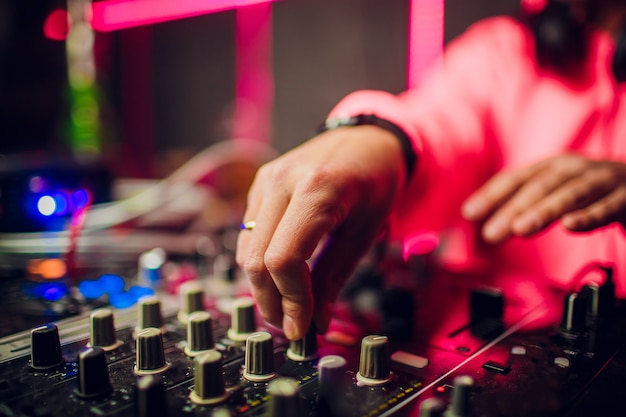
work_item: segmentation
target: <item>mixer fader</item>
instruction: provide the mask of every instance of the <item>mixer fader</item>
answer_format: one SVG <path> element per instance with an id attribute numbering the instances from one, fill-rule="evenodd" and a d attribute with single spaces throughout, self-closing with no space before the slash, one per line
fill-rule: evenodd
<path id="1" fill-rule="evenodd" d="M 498 291 L 470 291 L 466 296 L 468 325 L 449 334 L 443 346 L 368 330 L 362 319 L 359 326 L 338 312 L 336 319 L 345 321 L 321 336 L 312 328 L 302 340 L 291 341 L 259 319 L 253 299 L 246 296 L 212 296 L 199 278 L 182 284 L 176 294 L 160 292 L 140 298 L 136 305 L 126 308 L 103 306 L 72 317 L 48 322 L 0 339 L 0 417 L 119 416 L 202 416 L 335 417 L 418 416 L 425 417 L 568 416 L 603 415 L 619 403 L 615 393 L 624 390 L 624 315 L 610 285 L 590 286 L 565 296 L 562 324 L 540 332 L 523 331 L 530 316 L 511 326 L 501 326 L 502 296 Z M 483 306 L 496 306 L 491 309 L 475 309 L 476 299 Z"/>

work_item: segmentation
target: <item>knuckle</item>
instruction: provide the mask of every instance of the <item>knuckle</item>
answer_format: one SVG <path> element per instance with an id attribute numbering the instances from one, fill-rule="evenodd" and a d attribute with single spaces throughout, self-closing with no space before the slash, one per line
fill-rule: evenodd
<path id="1" fill-rule="evenodd" d="M 257 169 L 254 179 L 253 184 L 254 185 L 258 183 L 262 183 L 267 181 L 272 178 L 273 166 L 273 161 L 272 163 L 268 163 L 263 165 Z"/>
<path id="2" fill-rule="evenodd" d="M 272 276 L 281 276 L 291 270 L 293 265 L 297 262 L 297 256 L 291 252 L 268 249 L 264 255 L 264 265 Z"/>
<path id="3" fill-rule="evenodd" d="M 266 270 L 264 263 L 262 258 L 253 255 L 249 255 L 244 259 L 242 264 L 242 268 L 244 272 L 250 281 L 251 285 L 255 286 L 259 284 L 262 280 Z"/>
<path id="4" fill-rule="evenodd" d="M 591 170 L 587 170 L 587 176 L 592 178 L 595 182 L 602 183 L 613 183 L 619 179 L 617 173 L 611 167 L 604 164 L 598 164 Z"/>
<path id="5" fill-rule="evenodd" d="M 301 186 L 303 193 L 310 194 L 314 194 L 322 192 L 326 195 L 332 197 L 336 195 L 342 187 L 340 182 L 337 180 L 339 176 L 334 170 L 321 166 L 307 170 L 302 177 Z"/>

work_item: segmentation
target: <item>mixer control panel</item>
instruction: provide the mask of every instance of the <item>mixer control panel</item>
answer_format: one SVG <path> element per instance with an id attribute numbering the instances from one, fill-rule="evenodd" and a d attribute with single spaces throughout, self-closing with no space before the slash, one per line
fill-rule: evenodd
<path id="1" fill-rule="evenodd" d="M 53 320 L 0 339 L 0 417 L 125 416 L 153 417 L 160 416 L 375 417 L 379 416 L 464 417 L 587 416 L 619 405 L 619 395 L 626 387 L 621 371 L 626 358 L 623 346 L 626 339 L 625 314 L 610 285 L 586 286 L 576 293 L 565 295 L 561 324 L 538 333 L 523 330 L 528 317 L 509 327 L 502 325 L 502 294 L 495 290 L 480 289 L 466 294 L 468 325 L 447 334 L 444 345 L 369 330 L 339 313 L 328 334 L 318 335 L 312 327 L 302 340 L 288 341 L 279 330 L 268 326 L 259 318 L 253 298 L 243 295 L 213 296 L 202 279 L 193 279 L 180 286 L 175 293 L 162 291 L 143 296 L 131 307 L 103 306 L 62 320 Z M 419 321 L 420 307 L 415 311 Z"/>

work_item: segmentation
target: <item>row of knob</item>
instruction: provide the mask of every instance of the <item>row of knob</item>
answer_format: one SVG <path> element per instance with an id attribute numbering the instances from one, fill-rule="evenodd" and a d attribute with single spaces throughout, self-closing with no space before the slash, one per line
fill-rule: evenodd
<path id="1" fill-rule="evenodd" d="M 247 337 L 246 343 L 243 378 L 253 382 L 268 382 L 268 392 L 273 399 L 271 416 L 296 415 L 286 411 L 297 408 L 299 387 L 298 382 L 289 378 L 277 376 L 274 367 L 274 353 L 272 337 L 268 332 L 256 332 Z M 155 405 L 163 401 L 162 382 L 158 375 L 167 371 L 169 365 L 165 359 L 162 341 L 161 332 L 158 328 L 147 328 L 137 334 L 137 360 L 134 371 L 138 375 L 137 390 L 137 400 L 139 409 L 151 410 Z M 224 382 L 222 356 L 218 350 L 208 350 L 194 356 L 194 385 L 189 397 L 191 402 L 203 405 L 211 405 L 223 403 L 230 397 Z M 78 357 L 78 384 L 75 394 L 82 398 L 91 399 L 105 396 L 113 390 L 109 377 L 105 349 L 95 346 L 89 346 L 80 351 Z M 383 336 L 366 336 L 362 342 L 361 366 L 357 375 L 359 382 L 380 385 L 390 380 L 391 376 L 387 365 L 388 359 L 387 339 Z M 340 356 L 329 355 L 321 358 L 318 363 L 320 398 L 332 398 L 338 383 L 345 378 L 347 370 L 346 360 Z M 58 329 L 53 323 L 35 328 L 31 333 L 34 339 L 44 335 L 58 337 Z M 57 366 L 64 362 L 62 356 Z"/>
<path id="2" fill-rule="evenodd" d="M 187 355 L 194 358 L 195 378 L 191 401 L 202 404 L 218 403 L 226 399 L 222 369 L 222 355 L 216 348 L 213 338 L 212 319 L 211 314 L 203 309 L 202 291 L 198 285 L 189 285 L 181 293 L 181 309 L 178 315 L 178 320 L 187 324 L 187 340 L 184 350 Z M 106 395 L 111 391 L 105 353 L 117 349 L 122 343 L 117 337 L 112 309 L 103 309 L 92 312 L 90 319 L 91 331 L 87 348 L 80 352 L 78 359 L 79 373 L 77 395 L 88 398 Z M 230 340 L 245 342 L 245 356 L 242 378 L 254 382 L 268 382 L 278 379 L 274 366 L 274 352 L 273 339 L 270 333 L 256 331 L 254 302 L 248 298 L 234 300 L 231 318 L 231 326 L 227 334 Z M 169 365 L 164 354 L 162 331 L 164 322 L 158 297 L 152 296 L 140 300 L 134 337 L 136 341 L 136 358 L 134 371 L 139 377 L 158 375 L 167 371 Z M 390 381 L 388 342 L 385 336 L 368 336 L 363 339 L 360 367 L 357 377 L 359 383 L 366 385 L 381 385 Z M 35 371 L 46 372 L 54 370 L 64 365 L 58 330 L 52 323 L 31 330 L 31 366 Z M 346 360 L 337 356 L 328 356 L 320 359 L 319 364 L 321 392 L 346 373 Z M 288 358 L 295 361 L 309 361 L 318 358 L 316 332 L 312 329 L 304 339 L 291 342 L 286 353 Z"/>
<path id="3" fill-rule="evenodd" d="M 222 355 L 215 348 L 210 323 L 211 317 L 209 312 L 193 312 L 188 323 L 188 341 L 185 352 L 194 358 L 196 377 L 201 379 L 196 385 L 204 387 L 203 381 L 217 381 L 218 375 L 222 374 Z M 251 382 L 262 382 L 272 380 L 276 375 L 274 364 L 274 347 L 272 334 L 261 331 L 252 333 L 246 338 L 243 377 Z M 388 340 L 386 336 L 369 335 L 363 338 L 361 348 L 360 365 L 357 379 L 360 384 L 373 386 L 385 384 L 390 381 Z M 170 367 L 165 356 L 161 329 L 154 327 L 148 327 L 136 333 L 136 358 L 134 372 L 138 375 L 163 374 Z M 58 328 L 53 324 L 46 324 L 31 330 L 31 367 L 36 371 L 47 371 L 56 369 L 65 363 L 61 350 Z M 105 384 L 93 383 L 99 380 L 108 380 L 108 372 L 106 368 L 105 352 L 118 343 L 101 346 L 90 342 L 86 349 L 82 350 L 78 358 L 79 375 L 85 375 L 85 385 L 78 390 L 84 396 L 103 394 L 109 391 Z M 305 338 L 291 343 L 286 356 L 294 361 L 311 360 L 318 356 L 315 334 L 310 331 Z M 326 368 L 335 376 L 345 373 L 345 360 L 332 356 L 322 358 L 318 365 L 320 370 Z M 109 322 L 112 318 L 112 311 L 105 309 L 92 313 L 92 323 Z M 207 396 L 199 393 L 199 399 Z"/>

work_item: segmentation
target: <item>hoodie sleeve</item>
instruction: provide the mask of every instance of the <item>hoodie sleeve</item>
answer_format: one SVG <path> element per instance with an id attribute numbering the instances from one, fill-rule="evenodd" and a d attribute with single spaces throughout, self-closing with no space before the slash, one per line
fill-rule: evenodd
<path id="1" fill-rule="evenodd" d="M 405 232 L 417 229 L 442 230 L 459 216 L 460 206 L 464 199 L 501 166 L 498 120 L 499 101 L 507 95 L 511 80 L 520 67 L 527 68 L 529 59 L 527 34 L 521 24 L 510 18 L 500 17 L 483 20 L 473 25 L 465 33 L 449 44 L 444 53 L 442 66 L 432 70 L 419 87 L 396 95 L 381 91 L 365 90 L 355 92 L 342 99 L 328 117 L 344 117 L 360 114 L 372 114 L 397 124 L 411 139 L 418 158 L 417 166 L 395 213 L 392 225 Z"/>

